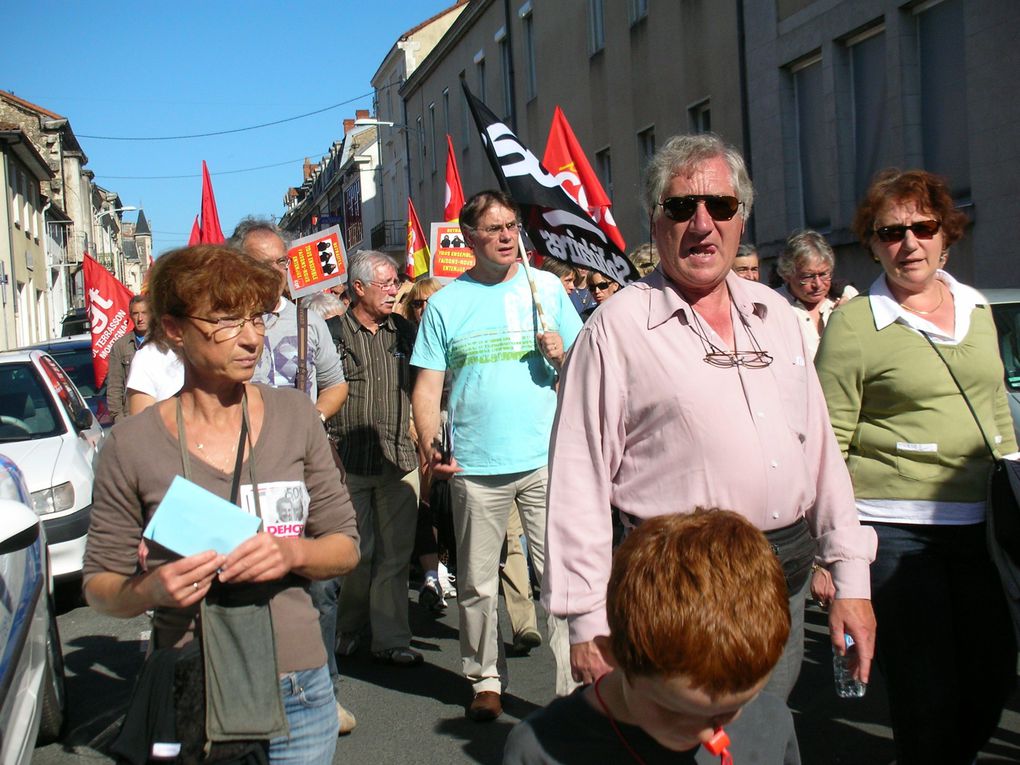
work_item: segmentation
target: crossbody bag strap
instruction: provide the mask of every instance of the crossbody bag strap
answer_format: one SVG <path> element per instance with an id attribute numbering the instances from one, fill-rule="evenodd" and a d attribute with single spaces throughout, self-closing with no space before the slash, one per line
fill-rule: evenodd
<path id="1" fill-rule="evenodd" d="M 980 432 L 985 445 L 993 461 L 999 458 L 983 428 L 975 410 L 959 381 L 948 362 L 930 336 L 927 332 L 921 331 L 922 334 L 942 361 L 954 383 L 958 389 Z"/>

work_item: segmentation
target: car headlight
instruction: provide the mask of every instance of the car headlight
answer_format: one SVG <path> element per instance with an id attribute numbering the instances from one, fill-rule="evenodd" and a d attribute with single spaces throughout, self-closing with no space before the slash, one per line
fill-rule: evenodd
<path id="1" fill-rule="evenodd" d="M 33 506 L 36 513 L 40 515 L 64 511 L 74 507 L 74 487 L 69 481 L 53 487 L 32 493 Z"/>

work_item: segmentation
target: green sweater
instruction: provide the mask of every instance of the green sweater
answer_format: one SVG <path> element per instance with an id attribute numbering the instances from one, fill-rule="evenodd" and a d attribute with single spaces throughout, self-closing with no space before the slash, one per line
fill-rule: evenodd
<path id="1" fill-rule="evenodd" d="M 848 465 L 857 499 L 887 499 L 977 502 L 985 499 L 991 462 L 980 432 L 947 369 L 924 337 L 897 321 L 877 331 L 868 296 L 863 294 L 831 315 L 815 361 L 835 434 Z M 991 311 L 985 304 L 974 308 L 968 333 L 959 345 L 938 345 L 977 412 L 987 436 L 1001 455 L 1017 450 L 1003 383 L 1003 373 Z"/>

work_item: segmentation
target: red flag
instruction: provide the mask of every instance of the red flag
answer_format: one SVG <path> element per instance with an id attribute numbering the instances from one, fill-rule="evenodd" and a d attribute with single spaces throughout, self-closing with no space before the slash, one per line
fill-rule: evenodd
<path id="1" fill-rule="evenodd" d="M 430 257 L 426 240 L 412 201 L 409 196 L 408 203 L 407 242 L 406 255 L 406 273 L 410 278 L 415 279 L 420 275 L 428 272 Z"/>
<path id="2" fill-rule="evenodd" d="M 447 134 L 448 153 L 446 169 L 444 220 L 448 222 L 458 220 L 460 211 L 464 204 L 464 197 L 458 169 L 456 164 L 451 135 Z"/>
<path id="3" fill-rule="evenodd" d="M 83 259 L 87 309 L 91 324 L 93 364 L 97 390 L 101 386 L 107 374 L 109 354 L 115 342 L 128 332 L 131 327 L 129 315 L 129 304 L 133 294 L 98 262 L 86 254 Z"/>
<path id="4" fill-rule="evenodd" d="M 624 240 L 611 214 L 611 202 L 589 163 L 562 110 L 556 106 L 542 164 L 559 182 L 562 188 L 575 199 L 581 208 L 586 209 L 598 226 L 621 251 L 625 251 Z"/>
<path id="5" fill-rule="evenodd" d="M 202 233 L 199 221 L 199 216 L 196 215 L 187 245 L 190 247 L 201 243 L 201 235 Z"/>
<path id="6" fill-rule="evenodd" d="M 202 166 L 203 177 L 202 188 L 201 213 L 200 242 L 204 244 L 218 244 L 226 241 L 220 226 L 214 194 L 206 163 L 203 159 Z"/>

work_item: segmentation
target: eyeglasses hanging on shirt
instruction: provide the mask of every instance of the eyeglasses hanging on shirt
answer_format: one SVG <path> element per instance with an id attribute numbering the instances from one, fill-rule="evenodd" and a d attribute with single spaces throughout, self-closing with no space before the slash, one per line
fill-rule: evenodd
<path id="1" fill-rule="evenodd" d="M 754 336 L 748 323 L 744 318 L 740 316 L 741 323 L 751 343 L 752 350 L 738 350 L 730 351 L 722 349 L 715 345 L 708 336 L 704 326 L 696 311 L 692 308 L 690 313 L 694 318 L 694 322 L 689 322 L 688 326 L 701 341 L 706 354 L 703 360 L 710 365 L 720 368 L 728 368 L 742 366 L 749 369 L 761 369 L 769 367 L 773 361 L 772 355 L 763 350 Z M 736 333 L 734 333 L 734 341 L 736 344 Z"/>

